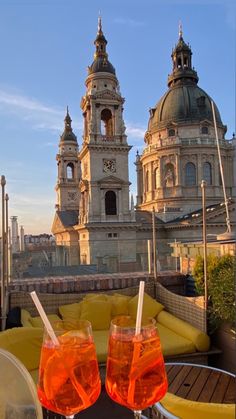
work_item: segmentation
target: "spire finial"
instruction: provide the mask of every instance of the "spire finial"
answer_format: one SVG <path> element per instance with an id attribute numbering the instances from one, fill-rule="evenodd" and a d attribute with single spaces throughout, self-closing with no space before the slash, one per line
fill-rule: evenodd
<path id="1" fill-rule="evenodd" d="M 66 110 L 66 115 L 69 116 L 69 109 L 68 104 Z"/>
<path id="2" fill-rule="evenodd" d="M 183 36 L 183 32 L 182 23 L 180 19 L 179 24 L 179 38 L 180 40 Z"/>
<path id="3" fill-rule="evenodd" d="M 102 32 L 102 20 L 101 13 L 99 10 L 98 19 L 98 33 Z"/>

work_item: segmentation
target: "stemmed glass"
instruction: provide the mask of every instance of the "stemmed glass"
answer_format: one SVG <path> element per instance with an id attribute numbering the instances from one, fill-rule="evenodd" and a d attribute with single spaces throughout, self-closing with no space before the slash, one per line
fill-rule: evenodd
<path id="1" fill-rule="evenodd" d="M 37 385 L 38 396 L 41 403 L 47 409 L 71 419 L 78 413 L 94 404 L 100 395 L 101 385 L 98 366 L 91 325 L 87 320 L 79 320 L 81 321 L 71 323 L 62 321 L 53 324 L 53 328 L 60 345 L 55 345 L 45 328 L 40 361 L 38 387 Z"/>
<path id="2" fill-rule="evenodd" d="M 135 334 L 135 324 L 131 317 L 127 316 L 121 316 L 112 320 L 110 330 L 108 352 L 106 378 L 106 389 L 109 396 L 116 402 L 133 410 L 135 419 L 141 418 L 141 412 L 161 399 L 165 394 L 167 390 L 167 379 L 162 352 L 161 351 L 160 340 L 157 331 L 154 318 L 142 323 L 140 334 Z"/>

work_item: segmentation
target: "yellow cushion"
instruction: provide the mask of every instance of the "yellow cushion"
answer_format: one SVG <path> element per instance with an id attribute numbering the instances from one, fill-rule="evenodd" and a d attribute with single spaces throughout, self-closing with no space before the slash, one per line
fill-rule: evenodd
<path id="1" fill-rule="evenodd" d="M 44 328 L 44 325 L 40 316 L 36 316 L 38 317 L 31 317 L 30 321 L 31 321 L 32 326 L 38 328 Z M 49 314 L 47 316 L 50 322 L 52 323 L 56 321 L 60 321 L 61 320 L 60 317 L 55 314 Z"/>
<path id="2" fill-rule="evenodd" d="M 72 320 L 77 320 L 80 318 L 81 310 L 81 306 L 82 302 L 78 302 L 80 303 L 75 303 L 63 305 L 58 308 L 60 314 L 63 320 L 74 319 Z"/>
<path id="3" fill-rule="evenodd" d="M 160 338 L 163 355 L 166 356 L 184 354 L 196 352 L 196 350 L 195 346 L 192 341 L 189 340 L 183 337 L 157 322 L 157 328 Z"/>
<path id="4" fill-rule="evenodd" d="M 40 355 L 43 338 L 43 328 L 25 327 L 17 327 L 19 328 L 14 328 L 1 332 L 0 333 L 0 347 L 10 352 L 18 358 L 25 366 L 29 371 L 36 369 L 39 365 Z"/>
<path id="5" fill-rule="evenodd" d="M 107 301 L 99 301 L 92 299 L 87 300 L 83 301 L 82 306 L 80 319 L 85 319 L 91 322 L 92 328 L 94 330 L 104 330 L 109 329 L 111 318 L 111 302 Z"/>
<path id="6" fill-rule="evenodd" d="M 143 319 L 150 317 L 154 318 L 159 313 L 164 309 L 164 306 L 158 302 L 150 296 L 148 294 L 144 293 L 143 307 L 143 311 L 142 315 Z M 128 303 L 128 306 L 129 314 L 132 318 L 136 318 L 138 301 L 138 294 L 132 298 L 131 299 Z"/>
<path id="7" fill-rule="evenodd" d="M 31 315 L 27 310 L 23 309 L 21 309 L 21 323 L 23 327 L 32 327 L 31 319 Z"/>
<path id="8" fill-rule="evenodd" d="M 96 349 L 97 357 L 99 363 L 105 363 L 107 358 L 108 347 L 109 331 L 110 330 L 94 330 L 93 333 L 94 341 Z"/>
<path id="9" fill-rule="evenodd" d="M 131 297 L 115 293 L 110 297 L 109 301 L 111 301 L 112 307 L 111 312 L 111 316 L 114 317 L 121 315 L 127 315 L 128 313 L 128 302 L 130 301 Z"/>
<path id="10" fill-rule="evenodd" d="M 107 294 L 99 293 L 95 294 L 97 293 L 89 293 L 91 294 L 86 294 L 84 298 L 83 297 L 83 301 L 88 300 L 105 301 L 106 301 L 110 298 L 109 297 Z"/>
<path id="11" fill-rule="evenodd" d="M 211 403 L 195 402 L 190 400 L 186 400 L 174 395 L 168 392 L 165 397 L 161 400 L 161 404 L 170 412 L 182 419 L 231 419 L 235 418 L 235 404 L 225 404 Z"/>
<path id="12" fill-rule="evenodd" d="M 180 319 L 165 311 L 163 311 L 157 316 L 157 321 L 161 324 L 185 338 L 191 340 L 195 346 L 198 351 L 208 351 L 210 346 L 210 339 L 207 334 L 198 329 L 186 322 Z"/>

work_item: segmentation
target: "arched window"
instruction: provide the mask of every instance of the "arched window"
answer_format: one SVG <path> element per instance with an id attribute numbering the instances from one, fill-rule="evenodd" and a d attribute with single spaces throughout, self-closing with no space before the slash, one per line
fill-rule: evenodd
<path id="1" fill-rule="evenodd" d="M 105 211 L 106 215 L 115 215 L 117 214 L 116 197 L 116 196 L 115 192 L 110 190 L 111 191 L 107 191 L 105 195 Z"/>
<path id="2" fill-rule="evenodd" d="M 169 137 L 171 137 L 175 136 L 175 130 L 173 129 L 169 129 L 168 134 Z"/>
<path id="3" fill-rule="evenodd" d="M 160 187 L 160 174 L 159 167 L 156 167 L 154 171 L 154 189 L 156 189 Z"/>
<path id="4" fill-rule="evenodd" d="M 194 164 L 190 162 L 186 164 L 185 169 L 185 185 L 188 186 L 192 186 L 196 185 L 196 168 Z"/>
<path id="5" fill-rule="evenodd" d="M 207 185 L 211 185 L 212 183 L 212 171 L 211 164 L 209 162 L 205 162 L 203 166 L 203 178 L 207 183 Z"/>
<path id="6" fill-rule="evenodd" d="M 111 136 L 113 135 L 113 129 L 112 114 L 110 110 L 108 109 L 103 109 L 101 113 L 101 131 L 102 135 Z"/>
<path id="7" fill-rule="evenodd" d="M 147 169 L 145 176 L 145 191 L 148 192 L 149 190 L 149 172 Z"/>
<path id="8" fill-rule="evenodd" d="M 208 127 L 207 126 L 203 126 L 201 129 L 201 133 L 204 134 L 208 134 L 209 132 Z"/>
<path id="9" fill-rule="evenodd" d="M 73 163 L 69 163 L 66 168 L 66 172 L 67 178 L 68 179 L 72 180 L 74 177 L 74 167 Z"/>

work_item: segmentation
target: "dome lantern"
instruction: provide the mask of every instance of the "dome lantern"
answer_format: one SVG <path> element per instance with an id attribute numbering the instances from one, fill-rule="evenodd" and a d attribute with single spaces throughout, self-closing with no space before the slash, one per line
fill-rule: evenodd
<path id="1" fill-rule="evenodd" d="M 109 62 L 108 57 L 106 50 L 107 41 L 103 33 L 101 16 L 99 16 L 98 21 L 98 29 L 96 38 L 94 42 L 96 49 L 94 56 L 94 60 L 92 64 L 88 67 L 88 71 L 89 75 L 94 73 L 101 72 L 106 72 L 111 73 L 115 75 L 115 70 L 112 64 Z"/>

